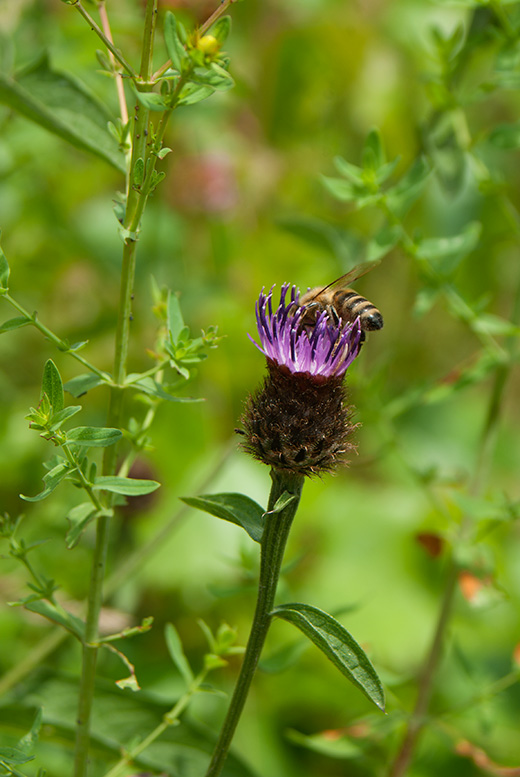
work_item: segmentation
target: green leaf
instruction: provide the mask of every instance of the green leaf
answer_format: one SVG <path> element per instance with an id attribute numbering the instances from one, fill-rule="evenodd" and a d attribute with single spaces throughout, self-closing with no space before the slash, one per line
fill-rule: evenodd
<path id="1" fill-rule="evenodd" d="M 335 156 L 333 161 L 339 173 L 353 183 L 361 186 L 365 186 L 364 172 L 363 168 L 350 163 L 340 156 Z"/>
<path id="2" fill-rule="evenodd" d="M 3 251 L 0 246 L 0 288 L 4 290 L 8 290 L 8 282 L 10 273 L 10 269 L 7 260 Z"/>
<path id="3" fill-rule="evenodd" d="M 67 549 L 72 549 L 78 542 L 89 523 L 95 519 L 98 514 L 94 505 L 90 502 L 85 502 L 74 507 L 68 512 L 67 517 L 70 527 L 66 535 L 65 541 Z"/>
<path id="4" fill-rule="evenodd" d="M 346 759 L 359 758 L 363 753 L 362 748 L 354 742 L 347 736 L 330 737 L 325 733 L 320 733 L 313 735 L 306 735 L 293 729 L 289 729 L 286 733 L 287 739 L 291 742 L 310 751 L 332 758 L 341 759 Z"/>
<path id="5" fill-rule="evenodd" d="M 141 186 L 144 180 L 144 161 L 142 157 L 139 157 L 135 162 L 132 178 L 133 185 L 138 187 Z"/>
<path id="6" fill-rule="evenodd" d="M 24 316 L 19 316 L 10 319 L 4 322 L 0 327 L 0 334 L 2 333 L 9 332 L 27 325 L 31 324 L 31 320 Z"/>
<path id="7" fill-rule="evenodd" d="M 127 385 L 147 395 L 155 397 L 155 398 L 172 402 L 199 402 L 204 401 L 202 398 L 177 396 L 165 391 L 161 384 L 160 384 L 151 377 L 147 377 L 140 380 L 131 380 Z M 128 376 L 128 378 L 135 378 L 135 376 Z"/>
<path id="8" fill-rule="evenodd" d="M 512 322 L 493 314 L 481 314 L 470 322 L 471 329 L 475 332 L 484 334 L 497 335 L 514 336 L 520 334 L 520 328 Z"/>
<path id="9" fill-rule="evenodd" d="M 284 491 L 278 499 L 272 509 L 263 515 L 269 515 L 276 514 L 281 512 L 291 503 L 297 499 L 295 495 L 288 492 Z"/>
<path id="10" fill-rule="evenodd" d="M 103 490 L 123 495 L 133 496 L 137 496 L 150 493 L 159 488 L 160 483 L 152 480 L 128 478 L 117 476 L 100 476 L 95 479 L 93 488 L 97 490 Z"/>
<path id="11" fill-rule="evenodd" d="M 183 61 L 187 58 L 187 54 L 178 36 L 177 25 L 174 14 L 167 10 L 165 17 L 164 26 L 164 34 L 165 42 L 168 54 L 174 68 L 181 73 Z"/>
<path id="12" fill-rule="evenodd" d="M 125 173 L 125 160 L 117 142 L 108 132 L 107 123 L 112 117 L 106 109 L 90 92 L 87 87 L 67 73 L 55 71 L 50 65 L 46 55 L 17 74 L 14 80 L 4 75 L 0 75 L 0 101 L 27 118 L 80 149 L 91 153 L 105 160 L 120 171 Z"/>
<path id="13" fill-rule="evenodd" d="M 70 465 L 66 462 L 62 462 L 58 464 L 43 477 L 43 480 L 45 487 L 42 492 L 33 497 L 25 496 L 20 493 L 20 498 L 28 502 L 36 502 L 45 499 L 59 484 L 70 472 Z"/>
<path id="14" fill-rule="evenodd" d="M 165 635 L 167 647 L 171 658 L 173 662 L 183 677 L 187 689 L 191 686 L 194 678 L 193 673 L 185 655 L 179 635 L 173 624 L 167 622 L 165 629 Z"/>
<path id="15" fill-rule="evenodd" d="M 24 764 L 33 760 L 35 756 L 28 756 L 23 752 L 17 748 L 11 747 L 0 747 L 0 762 L 5 768 L 9 768 L 9 765 L 19 765 Z M 7 774 L 13 774 L 10 768 Z M 16 775 L 20 775 L 20 772 L 16 771 Z"/>
<path id="16" fill-rule="evenodd" d="M 365 257 L 365 261 L 370 262 L 376 262 L 392 250 L 397 244 L 401 238 L 402 234 L 402 228 L 398 225 L 393 226 L 386 226 L 381 229 L 368 244 Z"/>
<path id="17" fill-rule="evenodd" d="M 180 334 L 185 326 L 178 296 L 170 291 L 168 292 L 167 311 L 167 323 L 168 331 L 173 342 L 177 343 Z"/>
<path id="18" fill-rule="evenodd" d="M 375 171 L 382 167 L 385 163 L 386 159 L 379 130 L 375 128 L 368 133 L 363 150 L 363 168 Z"/>
<path id="19" fill-rule="evenodd" d="M 68 381 L 64 385 L 64 389 L 74 397 L 78 398 L 85 394 L 90 390 L 106 382 L 99 376 L 93 373 L 88 373 L 86 374 L 77 376 Z"/>
<path id="20" fill-rule="evenodd" d="M 64 408 L 57 413 L 53 414 L 49 428 L 52 431 L 56 431 L 67 420 L 82 410 L 82 406 L 69 406 Z"/>
<path id="21" fill-rule="evenodd" d="M 386 198 L 388 205 L 393 213 L 397 216 L 403 216 L 420 195 L 432 171 L 426 157 L 420 156 L 413 164 L 396 185 L 387 191 Z"/>
<path id="22" fill-rule="evenodd" d="M 143 106 L 152 111 L 163 112 L 169 108 L 169 107 L 161 95 L 155 92 L 145 92 L 137 90 L 133 85 L 133 90 L 138 100 Z"/>
<path id="23" fill-rule="evenodd" d="M 41 395 L 46 394 L 52 407 L 53 412 L 56 413 L 62 410 L 64 406 L 64 395 L 63 386 L 60 374 L 56 366 L 53 361 L 49 359 L 45 364 L 42 382 Z"/>
<path id="24" fill-rule="evenodd" d="M 30 731 L 21 738 L 17 744 L 18 748 L 27 755 L 32 753 L 38 740 L 42 722 L 42 707 L 37 712 Z"/>
<path id="25" fill-rule="evenodd" d="M 91 427 L 77 427 L 67 431 L 67 443 L 72 443 L 76 445 L 87 447 L 107 447 L 117 442 L 122 436 L 121 430 L 113 428 Z"/>
<path id="26" fill-rule="evenodd" d="M 394 172 L 401 159 L 400 155 L 393 160 L 385 164 L 376 171 L 376 182 L 380 185 L 390 178 Z"/>
<path id="27" fill-rule="evenodd" d="M 244 529 L 255 542 L 261 542 L 264 525 L 264 510 L 258 503 L 243 494 L 237 493 L 222 493 L 213 495 L 204 495 L 197 497 L 181 497 L 182 501 L 195 508 L 206 512 L 212 515 L 240 526 Z"/>
<path id="28" fill-rule="evenodd" d="M 197 103 L 207 98 L 213 94 L 214 90 L 211 86 L 201 85 L 191 82 L 189 82 L 183 87 L 176 105 L 184 105 L 185 106 Z"/>
<path id="29" fill-rule="evenodd" d="M 471 222 L 466 227 L 463 232 L 457 235 L 444 237 L 423 239 L 417 243 L 417 258 L 422 259 L 427 259 L 438 273 L 444 277 L 449 277 L 455 272 L 463 258 L 473 251 L 478 243 L 481 231 L 481 224 L 477 222 Z"/>
<path id="30" fill-rule="evenodd" d="M 212 63 L 208 68 L 195 68 L 191 82 L 197 84 L 207 85 L 218 91 L 225 91 L 233 87 L 234 83 L 233 79 L 228 72 L 216 63 Z"/>
<path id="31" fill-rule="evenodd" d="M 24 603 L 25 609 L 39 614 L 57 624 L 61 625 L 75 636 L 81 641 L 83 641 L 85 630 L 85 624 L 81 619 L 65 610 L 65 609 L 46 600 L 40 599 L 38 600 Z"/>
<path id="32" fill-rule="evenodd" d="M 362 186 L 358 186 L 342 179 L 334 178 L 326 176 L 321 176 L 321 180 L 326 189 L 337 199 L 344 202 L 350 202 L 365 194 L 365 190 Z"/>
<path id="33" fill-rule="evenodd" d="M 225 42 L 231 30 L 232 22 L 231 17 L 228 15 L 220 18 L 210 29 L 210 33 L 218 40 L 221 45 Z"/>
<path id="34" fill-rule="evenodd" d="M 297 603 L 291 603 L 275 607 L 272 614 L 289 622 L 298 627 L 331 661 L 334 665 L 380 709 L 384 711 L 385 705 L 383 688 L 378 676 L 367 656 L 359 645 L 345 628 L 329 614 L 313 606 Z"/>

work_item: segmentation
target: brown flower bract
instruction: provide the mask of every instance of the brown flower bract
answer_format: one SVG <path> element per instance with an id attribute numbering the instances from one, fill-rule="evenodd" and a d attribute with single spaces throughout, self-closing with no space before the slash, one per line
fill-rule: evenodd
<path id="1" fill-rule="evenodd" d="M 342 376 L 329 378 L 301 373 L 292 374 L 287 368 L 267 359 L 268 373 L 260 390 L 248 398 L 242 420 L 245 438 L 243 446 L 253 457 L 273 467 L 308 476 L 334 470 L 339 464 L 345 463 L 345 455 L 354 450 L 356 446 L 348 440 L 357 425 L 351 423 L 353 407 L 346 404 L 346 395 Z"/>

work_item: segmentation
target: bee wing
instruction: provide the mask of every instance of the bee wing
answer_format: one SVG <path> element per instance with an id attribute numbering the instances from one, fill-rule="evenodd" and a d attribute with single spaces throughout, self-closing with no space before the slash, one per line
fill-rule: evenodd
<path id="1" fill-rule="evenodd" d="M 348 285 L 372 270 L 378 265 L 380 264 L 381 260 L 369 261 L 361 263 L 345 274 L 330 283 L 315 294 L 311 301 L 322 295 L 326 291 L 335 287 L 342 288 L 348 287 Z"/>

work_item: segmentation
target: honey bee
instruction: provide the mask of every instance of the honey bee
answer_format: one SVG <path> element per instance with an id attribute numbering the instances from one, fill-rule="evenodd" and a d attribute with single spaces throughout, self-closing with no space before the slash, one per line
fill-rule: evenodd
<path id="1" fill-rule="evenodd" d="M 364 262 L 326 286 L 311 288 L 300 297 L 300 306 L 307 308 L 301 322 L 304 327 L 310 327 L 314 326 L 319 315 L 324 311 L 328 313 L 332 322 L 338 326 L 340 319 L 344 323 L 351 323 L 359 316 L 361 330 L 361 342 L 365 341 L 365 332 L 382 329 L 384 321 L 381 312 L 367 299 L 348 286 L 349 283 L 354 281 L 374 268 L 380 262 Z"/>

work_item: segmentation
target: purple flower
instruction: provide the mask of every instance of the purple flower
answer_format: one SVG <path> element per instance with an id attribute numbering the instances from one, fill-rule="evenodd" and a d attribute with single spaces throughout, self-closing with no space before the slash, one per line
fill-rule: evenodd
<path id="1" fill-rule="evenodd" d="M 361 346 L 361 328 L 359 318 L 352 323 L 343 324 L 341 320 L 336 326 L 331 321 L 328 313 L 324 311 L 317 315 L 315 324 L 309 326 L 303 321 L 308 311 L 308 306 L 299 306 L 300 291 L 293 285 L 291 290 L 290 299 L 286 304 L 286 298 L 290 283 L 282 286 L 279 306 L 273 314 L 272 301 L 273 287 L 267 295 L 262 291 L 256 304 L 256 313 L 260 345 L 250 337 L 252 341 L 268 359 L 286 367 L 292 374 L 304 374 L 326 378 L 341 377 L 358 354 Z"/>

